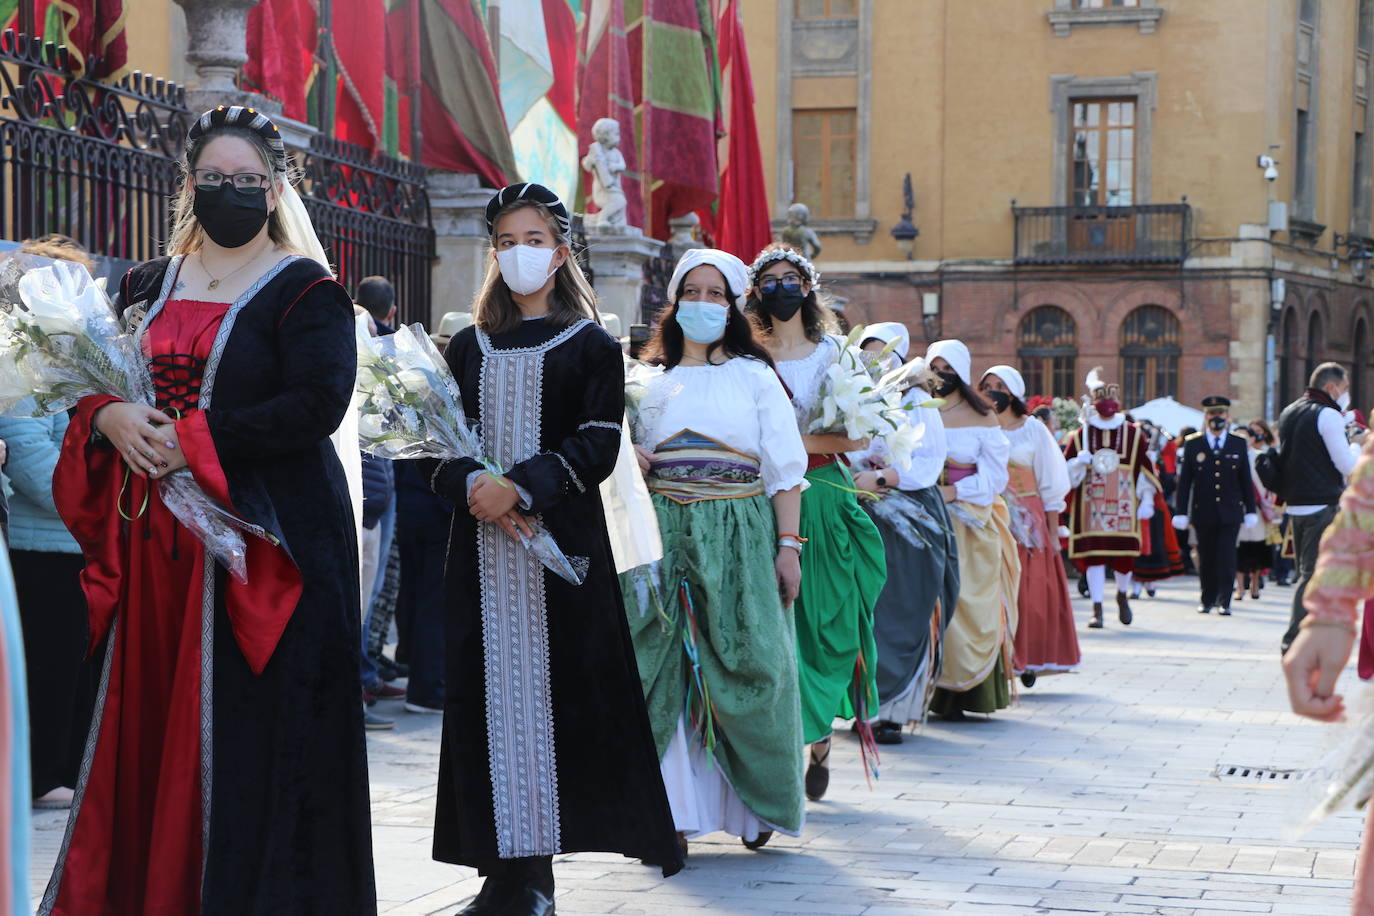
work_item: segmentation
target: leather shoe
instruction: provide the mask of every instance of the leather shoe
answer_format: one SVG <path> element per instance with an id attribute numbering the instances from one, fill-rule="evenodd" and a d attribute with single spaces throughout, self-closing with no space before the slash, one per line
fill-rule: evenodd
<path id="1" fill-rule="evenodd" d="M 1103 609 L 1101 603 L 1094 603 L 1092 607 L 1092 617 L 1087 626 L 1093 629 L 1099 629 L 1103 628 Z"/>
<path id="2" fill-rule="evenodd" d="M 751 840 L 742 840 L 743 845 L 750 850 L 757 850 L 763 847 L 771 838 L 774 832 L 770 830 L 759 832 L 755 839 Z"/>
<path id="3" fill-rule="evenodd" d="M 522 887 L 505 904 L 491 911 L 494 916 L 554 916 L 555 912 L 554 899 L 534 887 Z"/>
<path id="4" fill-rule="evenodd" d="M 881 720 L 873 726 L 874 743 L 884 745 L 894 745 L 903 743 L 902 726 L 895 722 Z"/>
<path id="5" fill-rule="evenodd" d="M 497 916 L 502 912 L 501 906 L 511 895 L 514 889 L 508 884 L 488 879 L 475 899 L 454 916 Z"/>
<path id="6" fill-rule="evenodd" d="M 1133 620 L 1133 613 L 1131 609 L 1128 596 L 1124 591 L 1118 591 L 1116 598 L 1118 609 L 1118 614 L 1119 620 L 1122 625 L 1130 625 Z"/>

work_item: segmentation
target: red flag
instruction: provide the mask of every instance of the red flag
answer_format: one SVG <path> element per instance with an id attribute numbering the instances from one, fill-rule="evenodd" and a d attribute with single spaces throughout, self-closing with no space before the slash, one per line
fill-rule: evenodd
<path id="1" fill-rule="evenodd" d="M 633 226 L 644 227 L 644 203 L 641 190 L 637 144 L 629 140 L 638 136 L 634 107 L 637 96 L 631 66 L 625 27 L 623 0 L 589 0 L 586 7 L 586 23 L 583 30 L 577 103 L 577 129 L 580 151 L 584 152 L 593 141 L 592 126 L 601 117 L 612 117 L 620 123 L 622 142 L 621 149 L 627 167 L 622 176 L 622 187 L 627 199 L 627 221 Z M 583 178 L 588 193 L 591 186 L 591 176 L 584 173 Z"/>
<path id="2" fill-rule="evenodd" d="M 714 244 L 748 262 L 772 241 L 763 166 L 754 108 L 755 100 L 743 29 L 737 0 L 729 0 L 720 20 L 719 34 L 722 81 L 725 88 L 727 124 L 720 184 L 720 195 L 715 207 L 702 213 L 704 227 L 714 238 Z"/>
<path id="3" fill-rule="evenodd" d="M 545 96 L 570 130 L 577 131 L 576 97 L 578 57 L 577 50 L 577 23 L 574 13 L 567 0 L 543 0 L 544 20 L 553 71 L 553 83 Z"/>
<path id="4" fill-rule="evenodd" d="M 308 119 L 307 95 L 314 68 L 317 37 L 316 13 L 311 0 L 262 0 L 248 15 L 247 40 L 248 60 L 242 71 L 242 81 L 245 88 L 281 103 L 285 117 L 300 121 Z"/>
<path id="5" fill-rule="evenodd" d="M 386 12 L 380 0 L 332 0 L 330 31 L 339 83 L 334 130 L 339 138 L 373 149 L 379 149 L 382 144 L 385 104 L 384 82 L 385 72 L 384 37 L 386 33 Z"/>

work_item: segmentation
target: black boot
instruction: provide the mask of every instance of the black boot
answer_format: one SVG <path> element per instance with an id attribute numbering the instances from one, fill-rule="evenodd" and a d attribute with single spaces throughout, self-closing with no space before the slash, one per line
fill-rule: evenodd
<path id="1" fill-rule="evenodd" d="M 493 911 L 493 916 L 554 916 L 554 884 L 551 855 L 512 860 L 519 876 L 519 884 L 506 902 Z"/>
<path id="2" fill-rule="evenodd" d="M 454 916 L 497 916 L 501 911 L 501 905 L 509 901 L 518 888 L 503 877 L 488 876 L 481 890 L 475 899 Z"/>
<path id="3" fill-rule="evenodd" d="M 1127 594 L 1123 591 L 1117 591 L 1117 599 L 1119 621 L 1124 625 L 1130 625 L 1133 620 L 1133 615 Z"/>

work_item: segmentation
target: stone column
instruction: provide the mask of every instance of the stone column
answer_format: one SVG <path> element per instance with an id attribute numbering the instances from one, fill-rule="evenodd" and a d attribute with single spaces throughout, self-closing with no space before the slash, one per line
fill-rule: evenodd
<path id="1" fill-rule="evenodd" d="M 259 0 L 174 0 L 184 10 L 188 39 L 187 61 L 196 69 L 196 85 L 187 91 L 188 106 L 194 111 L 202 111 L 222 104 L 255 107 L 273 115 L 279 112 L 280 106 L 257 94 L 240 90 L 237 84 L 239 69 L 247 62 L 246 35 L 248 12 Z"/>
<path id="2" fill-rule="evenodd" d="M 630 325 L 640 322 L 640 306 L 644 280 L 644 266 L 652 258 L 658 255 L 662 248 L 662 243 L 644 236 L 640 229 L 633 227 L 598 227 L 587 231 L 588 252 L 598 295 L 598 307 L 602 312 L 619 316 L 622 335 L 628 335 Z"/>
<path id="3" fill-rule="evenodd" d="M 473 300 L 482 282 L 488 262 L 489 237 L 485 224 L 485 207 L 494 191 L 482 187 L 476 175 L 431 170 L 428 178 L 431 218 L 435 232 L 437 260 L 431 272 L 432 288 L 428 328 L 435 328 L 443 314 L 450 311 L 470 311 Z"/>

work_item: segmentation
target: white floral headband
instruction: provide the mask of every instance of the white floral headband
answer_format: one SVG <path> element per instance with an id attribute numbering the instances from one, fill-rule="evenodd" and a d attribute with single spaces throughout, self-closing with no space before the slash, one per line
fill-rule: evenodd
<path id="1" fill-rule="evenodd" d="M 807 274 L 810 284 L 814 287 L 819 284 L 821 275 L 807 258 L 800 253 L 790 249 L 772 249 L 761 254 L 749 268 L 749 278 L 751 286 L 757 286 L 757 276 L 770 265 L 781 260 L 786 260 Z"/>

